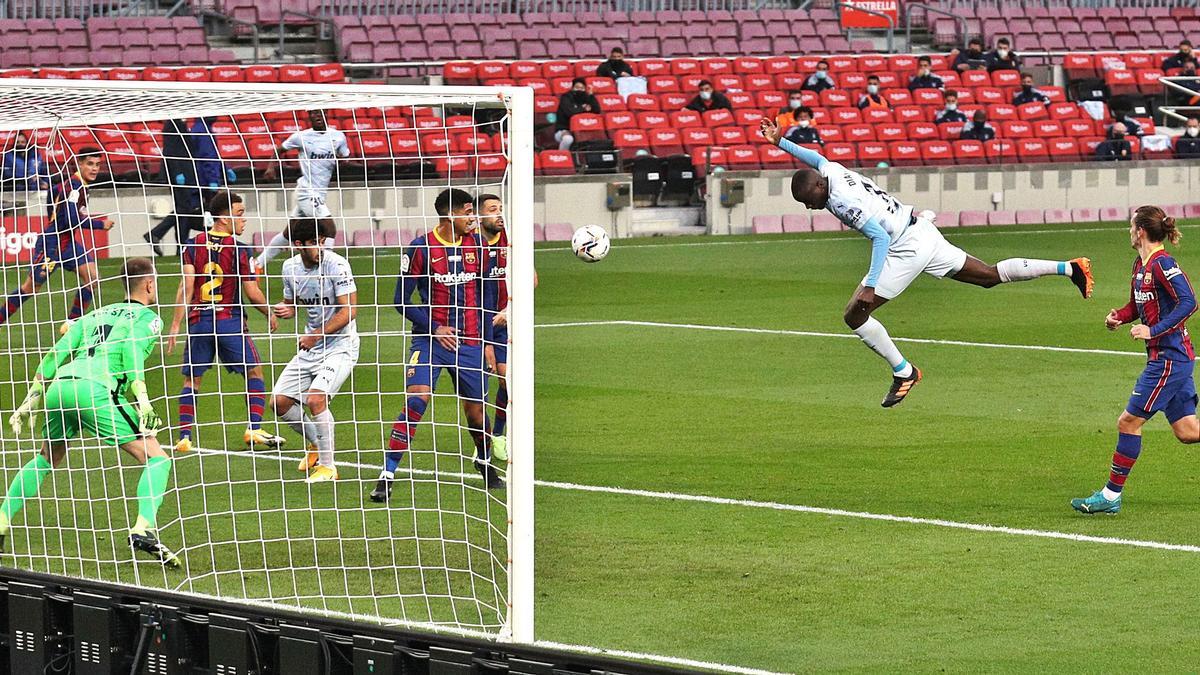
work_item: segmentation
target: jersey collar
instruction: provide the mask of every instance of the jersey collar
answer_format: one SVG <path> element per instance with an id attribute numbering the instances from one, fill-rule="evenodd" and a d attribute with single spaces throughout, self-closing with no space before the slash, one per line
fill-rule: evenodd
<path id="1" fill-rule="evenodd" d="M 1143 265 L 1147 265 L 1154 257 L 1161 253 L 1165 252 L 1165 247 L 1160 244 L 1151 250 L 1148 255 L 1143 258 Z"/>
<path id="2" fill-rule="evenodd" d="M 232 233 L 216 230 L 218 229 L 212 229 L 207 232 L 212 236 L 219 237 L 225 237 L 232 236 Z"/>
<path id="3" fill-rule="evenodd" d="M 77 171 L 72 174 L 72 178 L 79 181 L 81 185 L 87 185 L 88 183 L 82 177 L 79 171 Z"/>
<path id="4" fill-rule="evenodd" d="M 499 240 L 503 234 L 503 230 L 499 231 L 493 238 L 487 240 L 487 245 L 494 246 Z"/>
<path id="5" fill-rule="evenodd" d="M 460 238 L 453 242 L 447 241 L 441 237 L 437 228 L 432 230 L 433 237 L 438 240 L 442 244 L 446 246 L 458 246 L 462 243 L 462 239 Z"/>

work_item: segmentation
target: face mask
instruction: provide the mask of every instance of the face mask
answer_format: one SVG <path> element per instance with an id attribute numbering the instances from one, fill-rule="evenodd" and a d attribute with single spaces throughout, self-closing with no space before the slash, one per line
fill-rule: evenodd
<path id="1" fill-rule="evenodd" d="M 802 105 L 802 100 L 790 99 L 788 103 L 790 109 L 794 110 L 798 108 Z"/>
<path id="2" fill-rule="evenodd" d="M 1190 127 L 1186 129 L 1186 134 L 1191 137 L 1195 137 L 1200 136 L 1200 127 Z"/>
<path id="3" fill-rule="evenodd" d="M 879 89 L 878 85 L 872 84 L 867 86 L 867 92 L 872 95 L 877 94 Z"/>
<path id="4" fill-rule="evenodd" d="M 948 111 L 955 111 L 957 108 L 957 103 L 953 102 L 947 102 L 944 108 Z"/>
<path id="5" fill-rule="evenodd" d="M 975 126 L 981 126 L 979 127 L 986 125 L 986 119 L 974 119 L 973 122 Z"/>
<path id="6" fill-rule="evenodd" d="M 981 49 L 972 47 L 968 49 L 968 52 L 971 56 L 976 57 L 981 54 Z"/>
<path id="7" fill-rule="evenodd" d="M 1009 49 L 998 49 L 997 52 L 1000 58 L 1005 58 L 1007 57 L 1009 53 Z"/>
<path id="8" fill-rule="evenodd" d="M 820 79 L 827 79 L 828 76 L 827 71 L 817 71 L 816 76 Z"/>
<path id="9" fill-rule="evenodd" d="M 585 102 L 587 95 L 585 91 L 572 90 L 572 96 L 573 100 L 577 102 Z"/>
<path id="10" fill-rule="evenodd" d="M 802 128 L 808 128 L 810 125 L 810 120 L 805 119 L 803 120 L 799 120 L 797 123 L 798 126 Z"/>
<path id="11" fill-rule="evenodd" d="M 699 95 L 701 99 L 706 101 L 712 99 L 712 92 L 708 91 L 699 91 Z"/>
<path id="12" fill-rule="evenodd" d="M 923 67 L 918 70 L 918 75 L 924 77 L 929 75 L 930 71 L 927 67 Z"/>
<path id="13" fill-rule="evenodd" d="M 1023 84 L 1021 89 L 1025 92 L 1031 92 L 1033 88 L 1033 85 L 1029 84 Z"/>

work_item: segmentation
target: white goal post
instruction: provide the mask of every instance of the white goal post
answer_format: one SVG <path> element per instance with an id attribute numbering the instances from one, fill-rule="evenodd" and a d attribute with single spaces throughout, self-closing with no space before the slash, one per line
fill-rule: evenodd
<path id="1" fill-rule="evenodd" d="M 0 241 L 23 243 L 0 258 L 0 304 L 36 270 L 48 280 L 5 312 L 0 341 L 7 363 L 0 367 L 0 472 L 3 490 L 43 443 L 42 422 L 16 436 L 7 426 L 43 355 L 51 349 L 84 283 L 83 277 L 31 250 L 54 207 L 46 190 L 71 179 L 74 153 L 97 138 L 107 176 L 85 187 L 88 212 L 109 217 L 113 229 L 68 233 L 98 262 L 100 277 L 91 308 L 122 301 L 118 259 L 151 254 L 142 234 L 172 210 L 173 177 L 158 175 L 150 147 L 166 120 L 208 118 L 215 143 L 241 141 L 248 151 L 224 166 L 238 178 L 224 187 L 245 199 L 247 223 L 242 242 L 265 243 L 285 227 L 294 204 L 297 160 L 260 151 L 307 124 L 303 111 L 320 110 L 352 140 L 326 198 L 339 234 L 332 250 L 348 260 L 357 283 L 359 354 L 354 370 L 329 405 L 337 423 L 335 446 L 340 477 L 336 482 L 308 485 L 294 463 L 305 453 L 304 441 L 267 408 L 261 424 L 287 439 L 284 450 L 250 450 L 238 443 L 247 424 L 247 379 L 213 364 L 193 393 L 197 450 L 173 452 L 185 399 L 180 387 L 181 351 L 167 355 L 164 340 L 146 360 L 146 384 L 157 412 L 168 425 L 158 436 L 174 467 L 156 525 L 161 541 L 178 552 L 185 565 L 179 573 L 135 555 L 125 543 L 137 512 L 138 463 L 93 435 L 71 440 L 65 457 L 12 519 L 0 565 L 359 619 L 529 643 L 534 641 L 534 363 L 533 94 L 528 88 L 150 82 L 0 79 L 0 136 L 7 151 L 19 132 L 47 159 L 48 171 L 27 185 L 0 184 Z M 405 376 L 412 377 L 415 332 L 393 297 L 410 242 L 438 224 L 434 196 L 450 188 L 501 196 L 510 249 L 508 267 L 507 464 L 491 456 L 508 489 L 488 490 L 478 472 L 476 427 L 444 373 L 396 475 L 396 496 L 386 505 L 369 501 L 397 415 L 406 413 Z M 243 296 L 248 336 L 257 343 L 268 395 L 278 374 L 297 353 L 296 339 L 305 322 L 282 321 L 274 334 Z M 161 291 L 155 311 L 170 325 L 182 272 L 169 254 L 156 259 Z M 269 305 L 283 299 L 280 262 L 293 254 L 287 251 L 257 279 Z M 285 182 L 265 180 L 260 171 L 270 165 L 283 171 Z M 489 444 L 497 404 L 489 394 L 486 408 Z"/>

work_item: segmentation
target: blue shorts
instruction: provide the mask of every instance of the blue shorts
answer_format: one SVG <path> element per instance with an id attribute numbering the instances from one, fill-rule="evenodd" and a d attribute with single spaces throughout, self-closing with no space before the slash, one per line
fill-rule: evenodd
<path id="1" fill-rule="evenodd" d="M 459 344 L 457 351 L 447 350 L 430 337 L 413 338 L 409 359 L 406 368 L 406 387 L 417 385 L 434 389 L 443 368 L 449 370 L 454 378 L 455 390 L 460 398 L 482 402 L 487 398 L 489 374 L 485 370 L 482 344 L 471 345 Z"/>
<path id="2" fill-rule="evenodd" d="M 509 342 L 508 330 L 507 326 L 498 326 L 493 329 L 493 340 L 487 344 L 493 347 L 495 358 L 497 364 L 507 364 L 507 358 Z"/>
<path id="3" fill-rule="evenodd" d="M 1129 414 L 1148 419 L 1161 410 L 1171 423 L 1196 413 L 1197 407 L 1197 394 L 1193 378 L 1194 362 L 1186 361 L 1157 360 L 1148 362 L 1136 385 L 1126 409 Z"/>
<path id="4" fill-rule="evenodd" d="M 201 317 L 199 321 L 189 325 L 182 373 L 188 377 L 200 377 L 214 364 L 214 358 L 219 358 L 220 362 L 228 371 L 244 375 L 247 369 L 259 365 L 261 361 L 251 338 L 247 335 L 244 318 L 238 317 L 215 321 L 210 317 Z"/>
<path id="5" fill-rule="evenodd" d="M 37 285 L 42 285 L 58 267 L 71 271 L 76 271 L 79 266 L 95 261 L 95 256 L 80 243 L 71 238 L 64 240 L 57 234 L 40 236 L 34 246 L 31 268 L 31 275 Z"/>

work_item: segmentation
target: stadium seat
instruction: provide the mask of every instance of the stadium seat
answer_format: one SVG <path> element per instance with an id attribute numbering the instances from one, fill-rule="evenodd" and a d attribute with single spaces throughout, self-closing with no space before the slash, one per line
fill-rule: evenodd
<path id="1" fill-rule="evenodd" d="M 857 144 L 851 143 L 827 143 L 823 150 L 823 154 L 832 161 L 848 166 L 852 166 L 856 164 L 858 160 Z"/>
<path id="2" fill-rule="evenodd" d="M 936 213 L 936 226 L 940 229 L 950 228 L 959 226 L 959 213 L 956 211 L 940 211 Z"/>
<path id="3" fill-rule="evenodd" d="M 757 215 L 752 217 L 752 232 L 755 234 L 779 234 L 783 233 L 782 216 L 774 215 Z"/>
<path id="4" fill-rule="evenodd" d="M 538 153 L 536 162 L 540 175 L 574 175 L 576 171 L 574 162 L 570 152 L 556 149 L 548 149 Z"/>
<path id="5" fill-rule="evenodd" d="M 876 140 L 876 135 L 874 127 L 864 124 L 855 124 L 841 127 L 845 140 L 851 143 L 867 142 Z"/>
<path id="6" fill-rule="evenodd" d="M 987 212 L 987 225 L 1011 225 L 1017 223 L 1014 211 L 1008 210 L 996 210 Z"/>
<path id="7" fill-rule="evenodd" d="M 704 147 L 695 147 L 689 151 L 693 166 L 702 176 L 706 175 L 706 171 L 719 166 L 724 167 L 726 159 L 725 150 L 708 145 Z"/>
<path id="8" fill-rule="evenodd" d="M 926 122 L 912 122 L 907 125 L 906 136 L 909 140 L 918 141 L 923 141 L 937 139 L 939 138 L 939 130 L 936 124 Z"/>
<path id="9" fill-rule="evenodd" d="M 961 227 L 970 227 L 987 225 L 989 213 L 984 211 L 967 210 L 959 212 L 959 223 Z"/>
<path id="10" fill-rule="evenodd" d="M 759 159 L 761 166 L 765 169 L 777 169 L 775 168 L 788 169 L 795 168 L 798 164 L 797 160 L 785 151 L 774 145 L 762 143 L 758 147 Z"/>
<path id="11" fill-rule="evenodd" d="M 989 164 L 1001 164 L 1014 163 L 1018 161 L 1019 157 L 1016 143 L 1006 139 L 998 138 L 984 143 L 985 155 Z"/>
<path id="12" fill-rule="evenodd" d="M 997 130 L 999 137 L 1012 140 L 1026 138 L 1031 138 L 1034 134 L 1032 125 L 1028 122 L 1016 120 L 1002 122 Z"/>
<path id="13" fill-rule="evenodd" d="M 577 141 L 585 141 L 602 139 L 606 137 L 603 117 L 597 114 L 587 113 L 581 113 L 572 116 L 570 119 L 570 130 L 575 137 Z"/>
<path id="14" fill-rule="evenodd" d="M 985 160 L 985 151 L 982 143 L 972 140 L 959 140 L 953 142 L 954 148 L 954 155 L 956 163 L 961 164 L 982 164 Z"/>
<path id="15" fill-rule="evenodd" d="M 610 132 L 620 130 L 640 128 L 636 114 L 629 111 L 620 111 L 616 112 L 607 112 L 603 113 L 604 121 L 604 128 Z"/>
<path id="16" fill-rule="evenodd" d="M 889 147 L 886 143 L 880 142 L 867 142 L 859 144 L 858 149 L 858 161 L 861 166 L 868 167 L 874 166 L 891 161 Z"/>
<path id="17" fill-rule="evenodd" d="M 906 140 L 893 141 L 888 144 L 888 152 L 890 156 L 892 165 L 897 166 L 917 166 L 922 164 L 922 160 L 921 149 L 918 143 Z"/>
<path id="18" fill-rule="evenodd" d="M 1098 209 L 1090 207 L 1071 208 L 1071 222 L 1076 224 L 1083 223 L 1088 224 L 1098 222 L 1100 218 Z"/>
<path id="19" fill-rule="evenodd" d="M 1046 224 L 1068 224 L 1072 222 L 1072 216 L 1071 211 L 1067 209 L 1051 208 L 1043 210 L 1043 222 Z"/>
<path id="20" fill-rule="evenodd" d="M 704 112 L 702 116 L 705 126 L 711 129 L 720 127 L 733 125 L 735 122 L 732 112 L 725 109 L 716 109 Z"/>
<path id="21" fill-rule="evenodd" d="M 718 128 L 713 130 L 714 143 L 725 146 L 740 145 L 745 145 L 748 141 L 744 128 L 733 126 L 727 126 Z"/>
<path id="22" fill-rule="evenodd" d="M 575 229 L 570 223 L 551 223 L 545 225 L 544 231 L 545 241 L 570 241 L 574 233 Z"/>
<path id="23" fill-rule="evenodd" d="M 651 153 L 660 157 L 683 153 L 684 148 L 680 132 L 674 129 L 661 127 L 647 129 Z"/>
<path id="24" fill-rule="evenodd" d="M 611 134 L 614 147 L 619 151 L 622 159 L 627 161 L 636 156 L 638 152 L 643 150 L 648 152 L 650 148 L 650 141 L 646 131 L 639 129 L 620 129 Z"/>
<path id="25" fill-rule="evenodd" d="M 1038 225 L 1045 224 L 1043 213 L 1041 209 L 1018 209 L 1015 213 L 1015 223 L 1023 225 Z"/>
<path id="26" fill-rule="evenodd" d="M 948 142 L 940 140 L 927 140 L 920 143 L 921 153 L 921 157 L 925 164 L 936 165 L 945 165 L 954 163 L 954 153 L 953 146 Z"/>
<path id="27" fill-rule="evenodd" d="M 760 168 L 759 157 L 756 146 L 747 145 L 739 145 L 728 148 L 726 154 L 726 167 L 733 170 L 755 170 Z"/>
<path id="28" fill-rule="evenodd" d="M 673 128 L 682 129 L 700 127 L 704 126 L 703 118 L 697 112 L 690 110 L 681 110 L 670 113 L 669 117 Z"/>
<path id="29" fill-rule="evenodd" d="M 1051 156 L 1049 150 L 1048 144 L 1045 140 L 1036 138 L 1030 138 L 1017 140 L 1017 152 L 1021 161 L 1026 163 L 1047 162 L 1051 161 Z"/>
<path id="30" fill-rule="evenodd" d="M 1080 150 L 1076 140 L 1068 137 L 1059 137 L 1048 140 L 1048 148 L 1051 160 L 1056 161 L 1076 161 L 1080 159 Z"/>
<path id="31" fill-rule="evenodd" d="M 806 211 L 805 213 L 791 213 L 783 215 L 782 220 L 782 228 L 784 233 L 794 233 L 811 232 L 813 227 L 810 214 Z"/>
<path id="32" fill-rule="evenodd" d="M 812 230 L 816 232 L 829 232 L 842 230 L 844 227 L 840 221 L 831 213 L 823 211 L 816 211 L 812 213 Z"/>
<path id="33" fill-rule="evenodd" d="M 1200 218 L 1200 204 L 1186 204 L 1184 207 L 1184 217 L 1191 219 Z"/>
<path id="34" fill-rule="evenodd" d="M 1117 207 L 1103 207 L 1099 209 L 1099 220 L 1104 222 L 1121 221 L 1126 221 L 1129 217 L 1129 209 Z"/>

